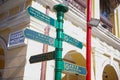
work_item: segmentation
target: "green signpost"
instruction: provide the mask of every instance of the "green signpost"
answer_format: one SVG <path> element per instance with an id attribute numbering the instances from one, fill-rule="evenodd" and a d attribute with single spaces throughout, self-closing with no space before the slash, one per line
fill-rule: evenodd
<path id="1" fill-rule="evenodd" d="M 79 66 L 69 62 L 63 61 L 64 66 L 63 67 L 63 71 L 70 73 L 72 73 L 85 76 L 86 74 L 86 68 Z"/>
<path id="2" fill-rule="evenodd" d="M 55 47 L 55 51 L 49 52 L 45 54 L 41 54 L 32 56 L 30 58 L 30 63 L 34 63 L 44 61 L 55 59 L 55 80 L 61 80 L 61 75 L 63 70 L 64 71 L 76 74 L 85 75 L 86 73 L 86 69 L 77 65 L 67 62 L 64 62 L 62 59 L 62 50 L 63 50 L 62 46 L 62 42 L 64 41 L 73 45 L 79 48 L 82 48 L 83 46 L 81 42 L 76 39 L 75 39 L 68 35 L 63 33 L 63 31 L 64 13 L 68 11 L 68 7 L 65 6 L 61 4 L 59 4 L 54 6 L 54 10 L 56 11 L 57 15 L 57 20 L 55 20 L 47 15 L 41 12 L 36 9 L 33 9 L 35 8 L 29 6 L 27 9 L 28 14 L 48 24 L 56 28 L 56 39 L 55 39 L 51 37 L 37 32 L 29 29 L 25 29 L 24 31 L 24 35 L 25 37 L 42 43 L 47 44 L 51 46 Z"/>
<path id="3" fill-rule="evenodd" d="M 50 45 L 51 46 L 56 47 L 55 43 L 55 39 L 51 37 L 45 35 L 41 33 L 39 33 L 35 31 L 29 29 L 25 29 L 24 32 L 25 37 L 39 42 Z M 73 45 L 79 48 L 82 48 L 83 46 L 81 42 L 75 39 L 70 36 L 63 33 L 64 37 L 63 35 L 63 41 L 64 41 Z M 57 41 L 57 40 L 56 39 L 56 41 Z"/>
<path id="4" fill-rule="evenodd" d="M 30 6 L 27 8 L 27 12 L 32 16 L 50 25 L 56 28 L 58 28 L 58 20 L 56 20 L 41 12 L 34 8 Z M 75 39 L 68 35 L 64 33 L 63 34 L 63 41 L 67 42 L 72 45 L 77 46 L 75 47 L 82 48 L 83 46 L 83 44 L 79 41 L 76 39 Z"/>
<path id="5" fill-rule="evenodd" d="M 64 19 L 63 21 L 64 17 L 64 13 L 68 11 L 68 7 L 65 6 L 61 4 L 57 5 L 55 5 L 54 8 L 55 12 L 56 10 L 57 16 L 58 25 L 56 39 L 57 40 L 56 44 L 57 46 L 55 50 L 56 50 L 56 54 L 55 63 L 55 80 L 61 80 L 62 72 L 62 67 L 60 66 L 64 65 L 62 63 L 62 52 L 63 48 L 62 48 L 63 34 L 63 25 Z"/>

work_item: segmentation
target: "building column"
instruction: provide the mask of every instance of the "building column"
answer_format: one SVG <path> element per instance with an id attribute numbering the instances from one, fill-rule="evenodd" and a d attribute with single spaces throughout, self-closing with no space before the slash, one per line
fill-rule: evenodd
<path id="1" fill-rule="evenodd" d="M 120 38 L 120 5 L 118 8 L 118 29 L 119 27 L 118 32 L 119 30 L 118 34 L 118 38 Z"/>
<path id="2" fill-rule="evenodd" d="M 95 18 L 100 19 L 100 0 L 92 0 L 92 18 Z"/>
<path id="3" fill-rule="evenodd" d="M 114 14 L 115 18 L 114 16 L 115 24 L 115 34 L 119 39 L 120 37 L 120 14 L 119 16 L 120 12 L 119 13 L 120 9 L 120 6 L 114 10 Z"/>

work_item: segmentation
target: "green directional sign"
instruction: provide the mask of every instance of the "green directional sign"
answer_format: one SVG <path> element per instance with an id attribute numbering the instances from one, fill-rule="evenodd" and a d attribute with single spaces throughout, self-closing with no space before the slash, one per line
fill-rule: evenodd
<path id="1" fill-rule="evenodd" d="M 57 21 L 45 14 L 30 6 L 27 8 L 27 12 L 32 16 L 50 25 L 54 27 L 57 27 Z"/>
<path id="2" fill-rule="evenodd" d="M 51 60 L 55 59 L 55 51 L 50 52 L 37 55 L 31 56 L 29 60 L 31 62 L 29 63 L 34 63 L 44 61 Z"/>
<path id="3" fill-rule="evenodd" d="M 69 43 L 79 48 L 82 48 L 83 46 L 82 42 L 78 41 L 78 40 L 73 38 L 70 36 L 66 34 L 64 34 L 64 41 Z"/>
<path id="4" fill-rule="evenodd" d="M 32 16 L 50 25 L 56 28 L 57 28 L 58 24 L 57 20 L 55 20 L 47 15 L 30 6 L 27 8 L 28 13 Z M 72 37 L 65 34 L 64 35 L 64 41 L 69 43 L 79 48 L 82 48 L 83 46 L 81 42 L 73 38 Z"/>
<path id="5" fill-rule="evenodd" d="M 24 35 L 25 37 L 39 42 L 50 45 L 51 46 L 55 47 L 55 39 L 46 35 L 39 33 L 35 31 L 29 29 L 25 29 L 24 31 Z"/>
<path id="6" fill-rule="evenodd" d="M 84 75 L 85 76 L 87 72 L 86 73 L 86 68 L 79 66 L 69 62 L 64 61 L 63 63 L 64 65 L 63 71 L 66 72 L 75 74 Z"/>

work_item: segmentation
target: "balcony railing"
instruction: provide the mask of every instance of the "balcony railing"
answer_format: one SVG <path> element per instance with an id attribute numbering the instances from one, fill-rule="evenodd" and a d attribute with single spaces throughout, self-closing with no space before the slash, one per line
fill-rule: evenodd
<path id="1" fill-rule="evenodd" d="M 111 21 L 101 15 L 100 17 L 101 23 L 102 21 L 102 26 L 107 29 L 111 32 L 112 32 L 113 25 Z"/>

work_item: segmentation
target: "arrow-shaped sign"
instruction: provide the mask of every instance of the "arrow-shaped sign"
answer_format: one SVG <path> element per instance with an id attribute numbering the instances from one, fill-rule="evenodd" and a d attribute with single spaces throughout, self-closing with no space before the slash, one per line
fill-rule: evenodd
<path id="1" fill-rule="evenodd" d="M 37 32 L 29 29 L 25 29 L 24 32 L 25 37 L 39 42 L 50 45 L 50 46 L 57 47 L 55 44 L 55 39 L 51 37 Z M 77 46 L 75 47 L 82 48 L 83 47 L 82 43 L 76 39 L 75 39 L 70 36 L 66 34 L 62 34 L 64 35 L 63 41 L 67 42 L 72 45 Z"/>
<path id="2" fill-rule="evenodd" d="M 83 45 L 82 42 L 78 41 L 78 40 L 73 38 L 70 36 L 66 34 L 64 34 L 64 41 L 69 43 L 70 44 L 71 44 L 77 47 L 82 49 Z"/>
<path id="3" fill-rule="evenodd" d="M 45 14 L 34 8 L 30 6 L 27 8 L 27 12 L 32 16 L 50 25 L 56 28 L 57 28 L 58 24 L 57 20 L 54 19 Z M 62 35 L 64 35 L 64 39 L 62 39 L 66 42 L 68 42 L 68 43 L 73 45 L 79 48 L 82 48 L 83 46 L 81 42 L 76 39 L 75 39 L 68 35 L 64 34 Z M 43 35 L 42 33 L 41 35 Z M 48 42 L 48 41 L 47 40 L 47 42 Z"/>
<path id="4" fill-rule="evenodd" d="M 63 61 L 63 65 L 64 65 L 63 71 L 70 73 L 76 74 L 83 75 L 85 76 L 87 72 L 86 73 L 86 68 L 85 68 L 81 66 L 79 66 L 75 64 L 69 62 Z"/>
<path id="5" fill-rule="evenodd" d="M 50 45 L 51 46 L 55 47 L 55 46 L 54 42 L 55 44 L 55 39 L 46 35 L 42 34 L 32 30 L 26 28 L 24 31 L 24 35 L 25 37 L 39 42 Z"/>
<path id="6" fill-rule="evenodd" d="M 49 52 L 36 55 L 30 57 L 29 61 L 31 62 L 29 63 L 33 63 L 45 61 L 55 59 L 55 51 L 51 51 L 53 52 Z"/>
<path id="7" fill-rule="evenodd" d="M 30 6 L 27 8 L 27 10 L 28 14 L 46 23 L 56 28 L 57 28 L 57 21 L 45 14 Z"/>

